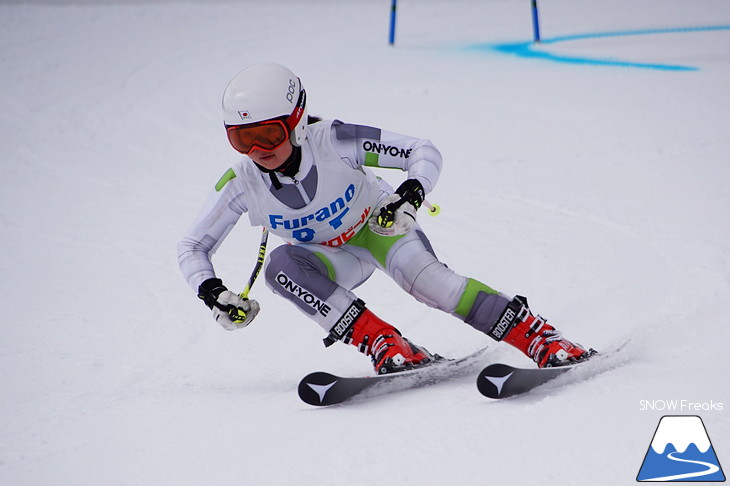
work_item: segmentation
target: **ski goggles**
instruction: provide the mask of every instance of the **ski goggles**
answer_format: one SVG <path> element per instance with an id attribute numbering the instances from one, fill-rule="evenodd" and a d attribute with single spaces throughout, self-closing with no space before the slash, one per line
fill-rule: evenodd
<path id="1" fill-rule="evenodd" d="M 248 154 L 255 148 L 265 151 L 274 151 L 289 139 L 289 129 L 281 119 L 276 119 L 245 125 L 238 125 L 226 126 L 227 135 L 230 143 L 234 149 L 243 154 Z"/>
<path id="2" fill-rule="evenodd" d="M 233 148 L 246 156 L 255 148 L 265 151 L 274 151 L 289 139 L 290 133 L 299 123 L 304 115 L 306 103 L 306 91 L 301 88 L 295 109 L 289 116 L 243 125 L 226 125 L 228 139 Z"/>

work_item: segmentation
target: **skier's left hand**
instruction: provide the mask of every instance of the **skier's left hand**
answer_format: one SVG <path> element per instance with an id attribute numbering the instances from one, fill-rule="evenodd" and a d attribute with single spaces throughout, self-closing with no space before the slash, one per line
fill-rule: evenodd
<path id="1" fill-rule="evenodd" d="M 411 230 L 416 221 L 416 212 L 424 200 L 424 191 L 420 182 L 415 179 L 408 179 L 399 186 L 395 193 L 389 196 L 376 206 L 372 216 L 368 222 L 369 227 L 373 232 L 385 236 L 394 236 L 404 234 Z"/>

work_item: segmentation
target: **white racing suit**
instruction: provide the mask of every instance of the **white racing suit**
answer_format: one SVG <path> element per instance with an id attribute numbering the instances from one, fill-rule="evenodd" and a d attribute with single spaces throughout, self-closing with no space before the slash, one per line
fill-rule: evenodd
<path id="1" fill-rule="evenodd" d="M 511 298 L 474 279 L 457 274 L 438 260 L 425 234 L 418 225 L 405 235 L 383 236 L 373 233 L 366 225 L 374 207 L 394 189 L 374 175 L 366 166 L 402 169 L 422 184 L 426 193 L 432 190 L 441 170 L 441 155 L 431 142 L 370 127 L 346 124 L 336 120 L 316 123 L 307 127 L 307 137 L 303 145 L 299 172 L 292 178 L 277 173 L 263 174 L 247 156 L 233 166 L 219 181 L 194 225 L 178 245 L 178 260 L 184 276 L 195 291 L 204 280 L 215 277 L 211 256 L 244 212 L 248 214 L 251 225 L 264 227 L 287 242 L 271 251 L 264 268 L 265 281 L 273 292 L 285 298 L 329 332 L 357 298 L 353 290 L 369 278 L 376 268 L 384 271 L 402 288 L 419 301 L 453 315 L 487 334 L 505 310 Z"/>

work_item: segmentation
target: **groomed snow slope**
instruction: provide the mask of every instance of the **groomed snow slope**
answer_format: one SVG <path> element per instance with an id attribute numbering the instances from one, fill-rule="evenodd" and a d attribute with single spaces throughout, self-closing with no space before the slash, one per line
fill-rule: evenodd
<path id="1" fill-rule="evenodd" d="M 396 48 L 387 46 L 388 1 L 60 2 L 0 4 L 0 300 L 0 483 L 7 486 L 448 484 L 452 485 L 633 484 L 659 418 L 666 414 L 701 414 L 721 463 L 730 463 L 730 395 L 727 384 L 730 303 L 729 146 L 730 29 L 582 38 L 536 47 L 536 51 L 564 57 L 695 67 L 684 71 L 568 62 L 503 54 L 492 45 L 530 41 L 529 1 L 401 0 Z M 332 409 L 312 409 L 298 400 L 295 389 L 303 374 L 318 369 L 354 374 L 370 373 L 369 362 L 348 346 L 321 347 L 321 330 L 257 282 L 252 294 L 264 309 L 251 327 L 231 334 L 218 327 L 178 273 L 174 248 L 212 186 L 235 158 L 221 127 L 220 96 L 229 79 L 247 65 L 266 60 L 285 63 L 303 79 L 311 113 L 426 137 L 438 144 L 445 158 L 443 176 L 430 198 L 444 209 L 438 218 L 420 217 L 439 257 L 451 267 L 509 293 L 528 295 L 532 307 L 577 341 L 602 350 L 630 338 L 619 367 L 569 387 L 549 388 L 519 399 L 495 403 L 477 394 L 473 378 Z M 541 2 L 543 37 L 730 25 L 730 4 L 722 0 L 615 0 L 598 4 L 576 0 Z M 358 293 L 372 308 L 414 340 L 441 354 L 456 356 L 490 343 L 494 359 L 528 366 L 530 361 L 458 321 L 408 299 L 387 279 L 377 274 Z M 231 287 L 242 289 L 255 259 L 259 233 L 243 220 L 214 258 L 219 274 Z M 724 404 L 724 410 L 642 411 L 642 399 Z M 403 174 L 378 173 L 398 184 Z"/>

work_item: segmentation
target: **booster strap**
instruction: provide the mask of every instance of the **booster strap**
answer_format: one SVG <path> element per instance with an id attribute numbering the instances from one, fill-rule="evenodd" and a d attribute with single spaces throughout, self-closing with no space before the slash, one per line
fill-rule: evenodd
<path id="1" fill-rule="evenodd" d="M 356 321 L 366 308 L 364 302 L 360 299 L 356 299 L 340 318 L 332 328 L 327 336 L 323 340 L 325 347 L 329 347 L 336 342 L 344 340 L 347 336 Z"/>
<path id="2" fill-rule="evenodd" d="M 522 296 L 516 296 L 507 306 L 505 310 L 492 328 L 486 334 L 497 341 L 502 341 L 509 333 L 513 327 L 524 320 L 530 312 L 527 303 L 527 299 Z"/>

